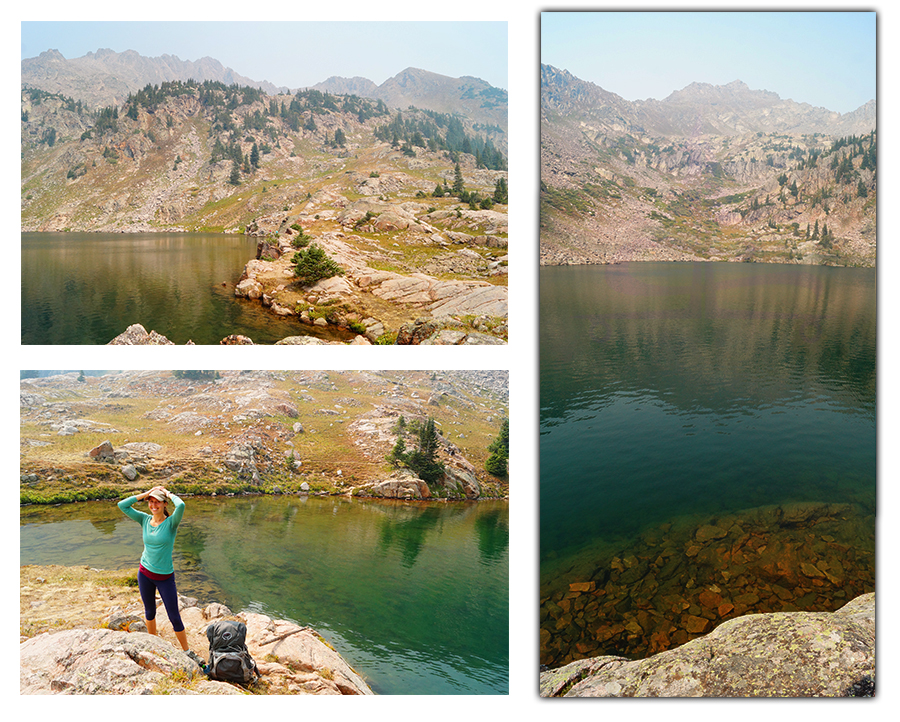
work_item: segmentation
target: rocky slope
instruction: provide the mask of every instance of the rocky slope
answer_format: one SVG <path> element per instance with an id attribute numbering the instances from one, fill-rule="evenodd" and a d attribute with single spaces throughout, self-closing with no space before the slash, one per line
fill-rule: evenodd
<path id="1" fill-rule="evenodd" d="M 481 124 L 494 125 L 507 131 L 508 92 L 478 78 L 470 77 L 452 78 L 417 68 L 407 68 L 380 85 L 363 78 L 348 78 L 332 77 L 312 88 L 332 93 L 350 93 L 365 97 L 383 100 L 390 107 L 403 109 L 413 106 L 443 113 L 459 113 Z"/>
<path id="2" fill-rule="evenodd" d="M 542 64 L 541 147 L 541 264 L 606 263 L 634 260 L 728 260 L 839 265 L 875 265 L 876 158 L 875 101 L 871 101 L 852 113 L 840 114 L 778 97 L 774 92 L 752 90 L 739 80 L 722 86 L 694 83 L 662 100 L 629 101 L 562 70 Z"/>
<path id="3" fill-rule="evenodd" d="M 77 373 L 21 381 L 20 497 L 24 504 L 121 497 L 159 483 L 180 494 L 239 493 L 313 493 L 411 499 L 504 497 L 508 483 L 484 471 L 490 443 L 497 437 L 508 408 L 508 374 L 500 371 L 371 372 L 250 372 L 222 371 L 218 380 L 177 379 L 171 372 L 131 371 L 79 378 Z M 445 465 L 444 477 L 429 486 L 407 469 L 393 469 L 386 460 L 398 437 L 399 417 L 412 426 L 434 417 L 438 431 L 437 459 Z M 406 442 L 411 448 L 415 438 L 407 431 Z"/>
<path id="4" fill-rule="evenodd" d="M 711 633 L 672 650 L 639 661 L 607 656 L 577 661 L 556 670 L 541 673 L 541 695 L 576 697 L 824 697 L 875 696 L 875 594 L 865 594 L 832 613 L 783 613 L 748 615 L 723 624 Z"/>
<path id="5" fill-rule="evenodd" d="M 94 110 L 82 99 L 24 87 L 22 93 L 22 172 L 21 227 L 23 231 L 186 232 L 250 233 L 267 241 L 257 260 L 270 264 L 271 286 L 262 283 L 263 304 L 284 290 L 272 312 L 298 315 L 313 306 L 313 320 L 334 315 L 307 297 L 319 298 L 324 290 L 294 280 L 292 258 L 304 246 L 317 245 L 336 257 L 344 270 L 327 288 L 328 303 L 341 307 L 344 329 L 354 321 L 358 335 L 393 343 L 402 325 L 423 317 L 447 328 L 483 333 L 494 342 L 506 340 L 508 223 L 505 162 L 506 131 L 498 125 L 486 126 L 460 114 L 465 108 L 446 113 L 424 110 L 391 111 L 384 101 L 327 94 L 314 90 L 272 95 L 248 86 L 172 81 L 131 93 L 123 104 Z M 364 335 L 365 319 L 382 332 Z M 465 343 L 480 342 L 477 334 Z"/>
<path id="6" fill-rule="evenodd" d="M 367 684 L 318 633 L 307 627 L 247 611 L 236 615 L 223 605 L 179 596 L 179 606 L 190 650 L 206 663 L 208 659 L 208 641 L 205 631 L 210 622 L 225 618 L 243 621 L 247 627 L 247 647 L 260 672 L 260 680 L 245 687 L 206 678 L 197 662 L 180 649 L 166 614 L 158 615 L 158 636 L 148 634 L 143 619 L 143 607 L 134 585 L 134 572 L 111 572 L 82 568 L 24 566 L 20 570 L 20 694 L 247 694 L 277 694 L 372 695 Z"/>

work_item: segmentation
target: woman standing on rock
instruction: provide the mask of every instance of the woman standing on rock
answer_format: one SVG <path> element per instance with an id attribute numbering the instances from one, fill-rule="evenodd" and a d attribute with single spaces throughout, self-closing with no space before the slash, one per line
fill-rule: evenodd
<path id="1" fill-rule="evenodd" d="M 119 502 L 118 507 L 130 518 L 140 523 L 143 531 L 144 548 L 140 561 L 138 576 L 139 591 L 144 605 L 147 630 L 150 634 L 157 635 L 156 616 L 156 591 L 158 590 L 178 641 L 185 651 L 189 649 L 184 625 L 180 617 L 172 556 L 177 529 L 184 513 L 185 503 L 177 496 L 168 492 L 163 486 L 157 486 L 144 493 L 132 496 Z M 134 503 L 148 497 L 149 515 L 132 508 Z M 174 512 L 170 515 L 166 504 L 170 498 L 175 504 Z"/>

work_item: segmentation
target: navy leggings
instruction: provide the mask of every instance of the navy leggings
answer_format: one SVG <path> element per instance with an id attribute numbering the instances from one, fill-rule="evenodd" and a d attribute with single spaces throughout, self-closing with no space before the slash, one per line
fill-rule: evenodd
<path id="1" fill-rule="evenodd" d="M 145 609 L 145 618 L 150 621 L 156 618 L 156 593 L 157 589 L 165 606 L 168 617 L 175 632 L 182 632 L 185 628 L 180 616 L 174 574 L 163 580 L 154 580 L 146 576 L 143 572 L 139 570 L 138 577 L 138 584 L 140 593 Z"/>

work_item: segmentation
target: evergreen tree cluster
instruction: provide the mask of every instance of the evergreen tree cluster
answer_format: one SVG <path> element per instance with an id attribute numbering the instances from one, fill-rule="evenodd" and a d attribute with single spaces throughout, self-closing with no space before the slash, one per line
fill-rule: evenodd
<path id="1" fill-rule="evenodd" d="M 395 428 L 398 434 L 397 441 L 391 452 L 387 457 L 388 462 L 395 468 L 402 467 L 408 468 L 429 485 L 437 482 L 443 477 L 445 469 L 443 463 L 437 459 L 437 453 L 439 440 L 436 430 L 434 419 L 429 417 L 425 424 L 406 423 L 402 414 Z M 412 434 L 417 442 L 415 448 L 407 452 L 405 437 L 406 432 Z"/>
<path id="2" fill-rule="evenodd" d="M 485 464 L 486 471 L 492 475 L 497 477 L 504 478 L 507 476 L 507 469 L 509 454 L 509 419 L 505 418 L 497 437 L 488 447 L 490 455 Z"/>
<path id="3" fill-rule="evenodd" d="M 199 380 L 216 380 L 222 377 L 217 370 L 173 370 L 172 373 L 174 377 L 178 379 Z"/>
<path id="4" fill-rule="evenodd" d="M 417 147 L 431 151 L 446 151 L 452 154 L 467 153 L 475 157 L 477 166 L 494 170 L 506 170 L 506 160 L 490 139 L 479 135 L 469 136 L 458 116 L 426 110 L 413 109 L 405 115 L 399 110 L 389 123 L 378 126 L 375 130 L 375 137 L 401 149 L 405 152 L 414 154 L 414 148 Z"/>

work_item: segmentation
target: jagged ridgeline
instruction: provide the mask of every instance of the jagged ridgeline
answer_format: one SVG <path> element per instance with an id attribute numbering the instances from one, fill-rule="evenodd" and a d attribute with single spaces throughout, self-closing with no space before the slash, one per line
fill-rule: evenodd
<path id="1" fill-rule="evenodd" d="M 603 263 L 633 260 L 727 260 L 874 266 L 876 252 L 877 142 L 873 101 L 845 115 L 779 98 L 775 93 L 751 90 L 738 81 L 722 87 L 693 84 L 661 101 L 629 101 L 548 66 L 543 66 L 542 111 L 541 242 L 542 264 Z"/>

